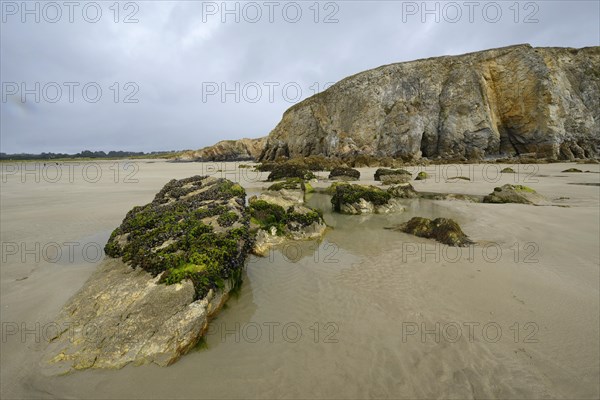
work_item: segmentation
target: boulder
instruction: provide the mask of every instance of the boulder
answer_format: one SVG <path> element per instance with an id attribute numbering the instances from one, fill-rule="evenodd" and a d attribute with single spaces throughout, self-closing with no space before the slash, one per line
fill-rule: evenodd
<path id="1" fill-rule="evenodd" d="M 366 214 L 383 214 L 404 211 L 404 208 L 399 200 L 395 198 L 389 193 L 373 186 L 353 185 L 338 185 L 331 201 L 334 211 L 345 214 L 351 214 L 355 215 Z"/>
<path id="2" fill-rule="evenodd" d="M 360 180 L 360 173 L 357 169 L 342 167 L 337 167 L 332 169 L 329 175 L 329 179 L 352 180 Z"/>
<path id="3" fill-rule="evenodd" d="M 288 240 L 304 240 L 322 237 L 327 227 L 320 212 L 304 205 L 302 200 L 297 197 L 290 197 L 286 188 L 279 191 L 270 191 L 250 200 L 249 211 L 251 218 L 251 227 L 256 233 L 256 239 L 252 250 L 255 255 L 266 256 L 270 248 L 283 243 Z"/>
<path id="4" fill-rule="evenodd" d="M 408 178 L 407 182 L 413 176 L 410 172 L 403 169 L 394 169 L 381 168 L 377 169 L 374 175 L 374 180 L 377 181 L 382 181 L 383 176 L 399 176 L 403 178 L 408 177 Z"/>
<path id="5" fill-rule="evenodd" d="M 169 181 L 148 205 L 133 208 L 128 212 L 123 222 L 112 234 L 105 248 L 107 257 L 82 288 L 67 303 L 56 320 L 57 326 L 69 328 L 56 332 L 45 352 L 42 364 L 51 373 L 66 373 L 74 370 L 90 368 L 120 368 L 130 363 L 137 364 L 153 363 L 165 366 L 173 363 L 197 344 L 207 329 L 210 318 L 216 314 L 226 301 L 230 290 L 240 288 L 243 264 L 254 240 L 249 231 L 249 219 L 245 209 L 245 192 L 240 186 L 224 179 L 196 176 L 191 178 Z"/>
<path id="6" fill-rule="evenodd" d="M 526 186 L 506 184 L 501 187 L 496 187 L 492 193 L 484 197 L 483 202 L 486 203 L 514 203 L 523 204 L 546 205 L 551 204 L 547 199 L 540 195 L 534 190 Z"/>
<path id="7" fill-rule="evenodd" d="M 413 217 L 409 221 L 391 229 L 397 230 L 417 236 L 435 240 L 441 243 L 456 247 L 465 247 L 473 243 L 463 232 L 459 225 L 451 219 L 443 218 L 439 218 L 432 220 L 420 217 Z"/>
<path id="8" fill-rule="evenodd" d="M 425 180 L 429 178 L 429 175 L 424 171 L 422 171 L 418 173 L 415 179 L 416 180 Z"/>
<path id="9" fill-rule="evenodd" d="M 315 175 L 313 173 L 303 166 L 290 163 L 284 163 L 282 164 L 278 164 L 273 167 L 268 177 L 268 181 L 272 181 L 289 178 L 297 178 L 305 180 L 315 179 Z"/>

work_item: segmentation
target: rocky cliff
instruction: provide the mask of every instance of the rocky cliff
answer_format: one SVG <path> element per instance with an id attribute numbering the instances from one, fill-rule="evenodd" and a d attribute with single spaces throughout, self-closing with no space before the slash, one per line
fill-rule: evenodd
<path id="1" fill-rule="evenodd" d="M 518 45 L 457 56 L 447 56 L 387 65 L 346 78 L 326 90 L 288 109 L 280 122 L 270 134 L 259 160 L 273 160 L 280 156 L 293 157 L 316 155 L 343 157 L 363 154 L 403 158 L 408 160 L 423 157 L 460 158 L 475 159 L 501 154 L 514 155 L 534 152 L 539 157 L 559 158 L 564 159 L 598 156 L 600 139 L 600 47 L 576 49 L 566 48 L 534 48 L 529 45 Z"/>
<path id="2" fill-rule="evenodd" d="M 264 147 L 266 141 L 266 137 L 255 139 L 223 140 L 214 145 L 203 148 L 199 150 L 185 152 L 177 158 L 177 161 L 253 161 L 258 159 Z"/>

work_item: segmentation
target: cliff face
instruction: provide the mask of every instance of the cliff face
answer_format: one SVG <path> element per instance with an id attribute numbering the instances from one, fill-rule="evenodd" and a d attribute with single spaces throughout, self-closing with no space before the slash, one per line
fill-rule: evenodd
<path id="1" fill-rule="evenodd" d="M 578 49 L 562 48 L 534 48 L 529 45 L 519 45 L 463 55 L 433 58 L 384 66 L 348 77 L 323 92 L 309 98 L 287 110 L 280 122 L 270 134 L 259 159 L 272 160 L 280 156 L 292 157 L 318 155 L 343 157 L 359 154 L 417 159 L 421 157 L 463 158 L 476 159 L 491 155 L 535 153 L 538 157 L 565 158 L 598 156 L 600 140 L 600 47 Z"/>
<path id="2" fill-rule="evenodd" d="M 214 145 L 206 147 L 199 150 L 191 151 L 183 153 L 177 160 L 180 161 L 253 161 L 258 159 L 264 147 L 266 141 L 266 137 L 255 139 L 223 140 Z"/>

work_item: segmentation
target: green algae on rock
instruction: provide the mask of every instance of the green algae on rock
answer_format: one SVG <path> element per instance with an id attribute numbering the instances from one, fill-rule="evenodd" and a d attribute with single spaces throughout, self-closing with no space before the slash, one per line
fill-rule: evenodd
<path id="1" fill-rule="evenodd" d="M 387 192 L 373 186 L 353 185 L 337 185 L 331 201 L 334 211 L 345 214 L 357 214 L 386 213 L 405 210 L 397 199 Z"/>
<path id="2" fill-rule="evenodd" d="M 329 175 L 329 179 L 353 180 L 360 180 L 360 172 L 356 169 L 344 167 L 337 167 L 332 169 Z"/>
<path id="3" fill-rule="evenodd" d="M 463 232 L 459 225 L 453 219 L 439 218 L 432 220 L 420 217 L 413 217 L 409 221 L 391 229 L 400 231 L 424 238 L 433 239 L 441 243 L 457 247 L 465 247 L 473 243 Z"/>
<path id="4" fill-rule="evenodd" d="M 409 178 L 413 176 L 410 172 L 403 169 L 396 169 L 380 168 L 378 169 L 377 169 L 374 175 L 374 180 L 377 181 L 381 181 L 383 176 L 404 175 L 409 177 Z"/>
<path id="5" fill-rule="evenodd" d="M 418 173 L 416 178 L 414 179 L 417 180 L 425 180 L 429 178 L 429 175 L 424 171 L 422 171 Z"/>
<path id="6" fill-rule="evenodd" d="M 504 168 L 499 172 L 504 173 L 513 173 L 514 175 L 515 171 L 510 167 L 505 167 L 507 168 Z"/>
<path id="7" fill-rule="evenodd" d="M 180 180 L 172 180 L 164 186 L 151 203 L 144 206 L 135 207 L 128 212 L 120 227 L 114 230 L 105 247 L 105 253 L 112 258 L 120 257 L 134 268 L 141 268 L 155 276 L 161 275 L 160 281 L 169 284 L 178 283 L 185 279 L 190 279 L 194 284 L 197 299 L 206 295 L 210 289 L 223 288 L 223 280 L 236 276 L 234 272 L 242 267 L 252 242 L 249 231 L 249 219 L 244 211 L 245 192 L 242 187 L 227 180 L 208 177 L 195 176 Z"/>
<path id="8" fill-rule="evenodd" d="M 549 201 L 532 189 L 526 186 L 506 184 L 501 187 L 496 187 L 492 193 L 484 197 L 483 202 L 486 203 L 512 203 L 523 204 L 546 205 L 550 204 Z"/>
<path id="9" fill-rule="evenodd" d="M 107 256 L 83 287 L 68 301 L 54 320 L 57 325 L 70 328 L 51 332 L 47 338 L 50 342 L 44 352 L 41 365 L 46 374 L 53 375 L 91 368 L 121 368 L 130 363 L 136 365 L 152 363 L 167 367 L 195 347 L 207 330 L 209 322 L 223 307 L 231 292 L 238 290 L 241 284 L 244 262 L 254 240 L 249 229 L 250 222 L 245 207 L 245 192 L 240 186 L 227 180 L 210 177 L 195 176 L 190 178 L 169 181 L 150 203 L 130 210 L 123 222 L 112 234 L 105 248 Z M 95 328 L 91 338 L 89 327 Z"/>
<path id="10" fill-rule="evenodd" d="M 273 167 L 267 179 L 269 181 L 273 181 L 288 178 L 299 178 L 305 180 L 315 179 L 315 175 L 303 165 L 298 165 L 290 163 L 286 163 L 282 164 L 278 164 Z"/>
<path id="11" fill-rule="evenodd" d="M 321 212 L 304 205 L 301 197 L 291 196 L 287 190 L 283 189 L 275 192 L 271 191 L 264 193 L 257 197 L 251 198 L 248 209 L 251 216 L 251 230 L 257 234 L 252 251 L 255 255 L 265 256 L 270 248 L 289 240 L 302 240 L 319 238 L 325 233 L 326 226 Z"/>

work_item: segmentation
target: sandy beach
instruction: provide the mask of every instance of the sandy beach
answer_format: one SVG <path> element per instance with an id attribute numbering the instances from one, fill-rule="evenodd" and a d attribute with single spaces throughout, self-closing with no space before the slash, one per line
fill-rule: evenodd
<path id="1" fill-rule="evenodd" d="M 430 179 L 412 182 L 417 191 L 485 195 L 505 183 L 527 185 L 552 201 L 555 205 L 483 204 L 452 200 L 405 199 L 406 212 L 389 215 L 355 216 L 332 214 L 328 196 L 317 192 L 308 199 L 309 205 L 321 208 L 331 229 L 321 242 L 294 243 L 273 251 L 267 258 L 249 258 L 242 290 L 211 324 L 204 349 L 192 352 L 170 367 L 129 366 L 117 371 L 91 370 L 58 377 L 44 376 L 38 365 L 48 332 L 62 305 L 79 289 L 102 260 L 101 248 L 132 206 L 147 204 L 167 181 L 195 175 L 211 175 L 239 182 L 251 196 L 267 187 L 266 174 L 239 167 L 241 163 L 171 163 L 160 160 L 2 164 L 1 219 L 2 266 L 0 272 L 2 339 L 0 343 L 2 398 L 462 398 L 598 398 L 600 369 L 600 164 L 559 163 L 526 165 L 484 164 L 408 167 L 409 172 L 427 171 Z M 385 228 L 414 216 L 454 218 L 476 245 L 459 250 Z M 362 183 L 380 185 L 372 179 L 376 168 L 359 168 Z M 320 172 L 315 188 L 328 188 L 327 172 Z M 561 173 L 569 167 L 591 172 Z M 518 173 L 499 174 L 508 165 Z M 460 175 L 471 180 L 449 180 Z"/>

